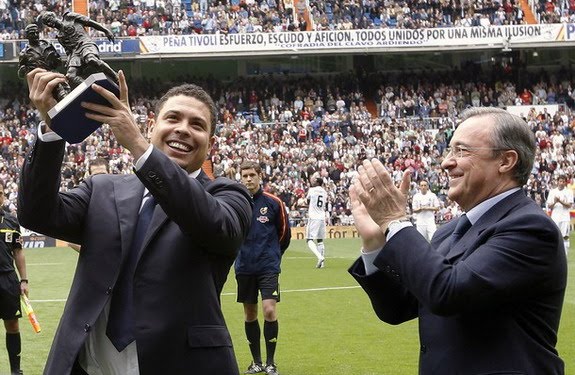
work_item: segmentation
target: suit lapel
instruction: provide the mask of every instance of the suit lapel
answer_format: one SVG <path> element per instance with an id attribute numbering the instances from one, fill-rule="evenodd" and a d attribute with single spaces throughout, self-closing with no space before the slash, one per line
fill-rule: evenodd
<path id="1" fill-rule="evenodd" d="M 449 245 L 451 242 L 451 234 L 454 230 L 456 225 L 456 220 L 452 220 L 439 228 L 432 240 L 432 245 L 434 245 L 437 252 L 445 256 L 446 256 L 449 250 Z"/>
<path id="2" fill-rule="evenodd" d="M 144 240 L 142 247 L 138 256 L 138 262 L 143 254 L 147 249 L 149 243 L 155 236 L 159 230 L 168 220 L 168 216 L 158 202 L 155 208 L 154 213 Z M 204 186 L 212 180 L 202 170 L 196 178 L 200 183 Z M 133 225 L 132 234 L 135 229 L 135 225 Z M 143 195 L 143 188 L 141 193 Z"/>
<path id="3" fill-rule="evenodd" d="M 497 222 L 526 198 L 522 190 L 521 190 L 503 199 L 479 218 L 479 219 L 461 238 L 448 252 L 446 259 L 452 264 L 470 248 L 474 248 L 473 244 L 474 244 L 478 236 L 489 226 Z"/>
<path id="4" fill-rule="evenodd" d="M 209 182 L 213 180 L 205 173 L 204 173 L 202 169 L 199 174 L 196 178 L 196 180 L 197 180 L 204 186 Z"/>
<path id="5" fill-rule="evenodd" d="M 117 179 L 114 183 L 114 192 L 119 220 L 120 233 L 121 239 L 122 258 L 123 260 L 130 248 L 131 244 L 133 238 L 139 210 L 142 200 L 144 190 L 144 186 L 135 175 L 128 175 L 120 179 Z"/>
<path id="6" fill-rule="evenodd" d="M 143 243 L 138 256 L 138 263 L 143 253 L 147 250 L 147 247 L 152 238 L 153 238 L 161 227 L 167 220 L 167 215 L 159 204 L 157 204 L 154 210 L 154 212 Z"/>

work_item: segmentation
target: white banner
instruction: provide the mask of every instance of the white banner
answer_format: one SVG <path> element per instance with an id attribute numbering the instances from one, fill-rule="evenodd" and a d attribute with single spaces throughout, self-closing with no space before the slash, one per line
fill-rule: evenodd
<path id="1" fill-rule="evenodd" d="M 210 53 L 235 52 L 239 54 L 254 52 L 284 52 L 284 53 L 333 49 L 337 50 L 386 49 L 413 47 L 426 48 L 451 47 L 494 48 L 511 47 L 515 45 L 544 44 L 551 43 L 555 45 L 575 41 L 575 24 L 537 24 L 530 25 L 493 26 L 487 27 L 462 27 L 419 29 L 376 29 L 325 31 L 268 33 L 214 34 L 151 36 L 141 37 L 141 53 L 160 54 Z"/>

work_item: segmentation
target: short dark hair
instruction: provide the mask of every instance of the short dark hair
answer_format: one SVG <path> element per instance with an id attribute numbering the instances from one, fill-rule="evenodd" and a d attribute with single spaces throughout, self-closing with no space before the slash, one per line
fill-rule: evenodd
<path id="1" fill-rule="evenodd" d="M 321 177 L 317 177 L 315 180 L 316 186 L 322 186 L 323 184 L 323 179 Z"/>
<path id="2" fill-rule="evenodd" d="M 109 172 L 109 164 L 107 160 L 103 158 L 99 157 L 94 159 L 89 162 L 88 171 L 91 171 L 91 168 L 94 166 L 105 166 L 107 172 Z"/>
<path id="3" fill-rule="evenodd" d="M 30 31 L 34 31 L 38 32 L 39 30 L 38 24 L 32 23 L 28 25 L 27 25 L 25 29 L 25 34 L 27 35 Z"/>
<path id="4" fill-rule="evenodd" d="M 259 163 L 255 161 L 245 161 L 241 164 L 240 168 L 240 172 L 244 170 L 250 169 L 254 169 L 258 174 L 262 172 L 262 171 L 261 167 Z"/>
<path id="5" fill-rule="evenodd" d="M 168 90 L 158 101 L 155 106 L 155 111 L 156 117 L 160 112 L 167 100 L 172 97 L 181 95 L 194 98 L 206 105 L 209 109 L 211 117 L 210 126 L 211 126 L 210 133 L 213 136 L 215 132 L 218 113 L 216 105 L 210 95 L 202 88 L 194 84 L 185 84 L 176 86 Z"/>

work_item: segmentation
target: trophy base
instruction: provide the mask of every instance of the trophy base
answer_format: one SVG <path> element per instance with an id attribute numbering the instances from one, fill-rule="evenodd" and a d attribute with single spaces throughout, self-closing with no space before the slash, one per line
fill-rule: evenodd
<path id="1" fill-rule="evenodd" d="M 90 119 L 85 116 L 87 110 L 81 106 L 81 102 L 89 102 L 104 105 L 109 105 L 108 101 L 92 89 L 91 85 L 95 83 L 101 86 L 119 96 L 119 88 L 115 82 L 109 78 L 103 73 L 96 73 L 89 76 L 63 99 L 47 112 L 51 120 L 50 128 L 57 134 L 69 143 L 72 144 L 81 142 L 101 126 L 100 122 Z"/>

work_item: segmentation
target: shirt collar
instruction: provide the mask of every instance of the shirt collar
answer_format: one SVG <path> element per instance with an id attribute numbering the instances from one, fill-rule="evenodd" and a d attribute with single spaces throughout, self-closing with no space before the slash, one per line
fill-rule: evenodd
<path id="1" fill-rule="evenodd" d="M 477 205 L 467 212 L 466 215 L 472 225 L 476 223 L 485 213 L 499 202 L 508 196 L 520 190 L 522 187 L 515 187 L 486 200 Z"/>

